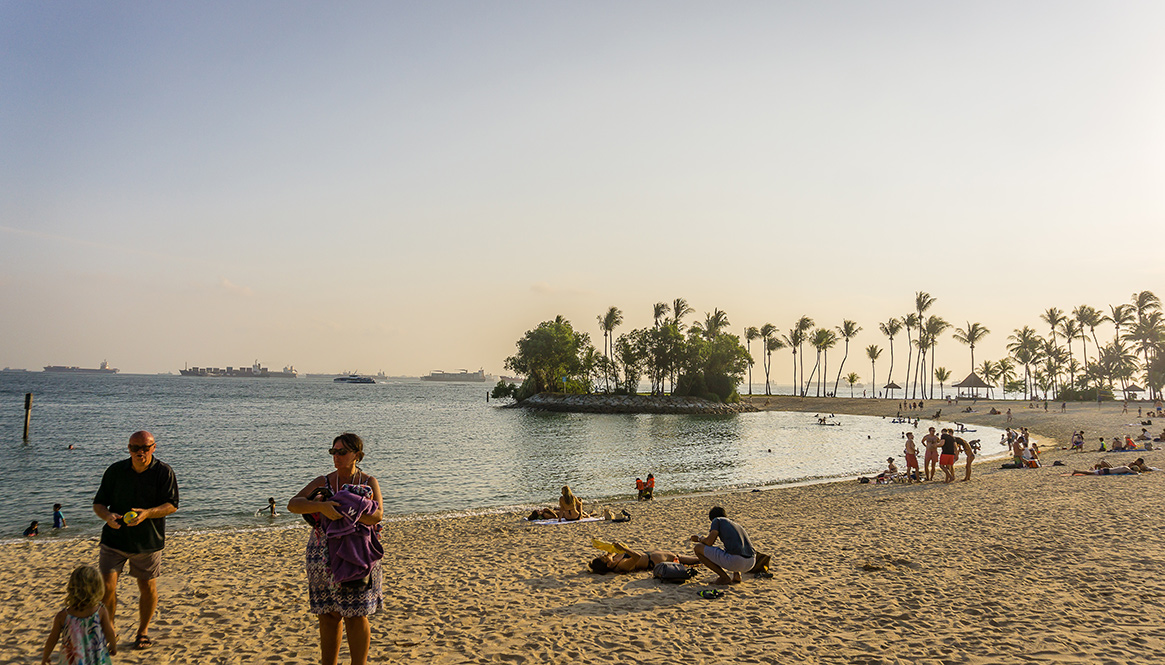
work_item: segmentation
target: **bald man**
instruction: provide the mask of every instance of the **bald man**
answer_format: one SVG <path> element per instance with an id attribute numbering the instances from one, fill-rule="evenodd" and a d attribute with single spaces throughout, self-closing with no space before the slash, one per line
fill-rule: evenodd
<path id="1" fill-rule="evenodd" d="M 112 620 L 116 623 L 116 593 L 118 580 L 128 561 L 130 575 L 137 580 L 140 593 L 139 626 L 133 646 L 139 650 L 153 646 L 148 634 L 149 625 L 158 603 L 156 580 L 160 573 L 165 533 L 165 517 L 177 511 L 179 499 L 177 482 L 172 468 L 153 457 L 156 445 L 153 435 L 146 431 L 139 431 L 130 436 L 128 447 L 130 458 L 113 463 L 105 472 L 93 503 L 94 512 L 105 522 L 101 536 L 98 566 L 105 583 L 104 604 Z"/>

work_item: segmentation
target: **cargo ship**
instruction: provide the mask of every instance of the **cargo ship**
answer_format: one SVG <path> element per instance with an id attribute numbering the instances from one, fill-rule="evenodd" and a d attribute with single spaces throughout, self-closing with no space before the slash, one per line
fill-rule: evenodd
<path id="1" fill-rule="evenodd" d="M 421 380 L 430 381 L 453 382 L 486 382 L 486 377 L 483 369 L 479 369 L 477 372 L 471 373 L 464 369 L 457 372 L 445 372 L 440 370 L 436 370 L 425 376 L 420 377 Z"/>
<path id="2" fill-rule="evenodd" d="M 284 367 L 282 371 L 275 372 L 261 366 L 257 360 L 251 367 L 229 367 L 224 368 L 212 367 L 191 367 L 180 370 L 182 376 L 236 378 L 297 378 L 298 374 L 293 366 Z"/>
<path id="3" fill-rule="evenodd" d="M 83 368 L 75 366 L 44 366 L 43 372 L 58 373 L 104 374 L 115 374 L 119 372 L 119 369 L 109 367 L 107 361 L 103 360 L 98 368 Z"/>

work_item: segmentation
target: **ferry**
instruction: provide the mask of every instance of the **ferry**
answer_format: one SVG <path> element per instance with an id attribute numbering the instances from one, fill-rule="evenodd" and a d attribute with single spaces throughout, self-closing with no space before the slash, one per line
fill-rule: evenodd
<path id="1" fill-rule="evenodd" d="M 337 377 L 333 379 L 333 382 L 340 383 L 367 384 L 375 384 L 376 382 L 372 377 L 357 375 L 359 374 L 349 374 L 351 375 Z"/>

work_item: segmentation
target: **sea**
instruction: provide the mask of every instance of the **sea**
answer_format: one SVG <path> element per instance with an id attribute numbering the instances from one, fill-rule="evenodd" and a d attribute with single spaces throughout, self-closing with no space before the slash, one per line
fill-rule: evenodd
<path id="1" fill-rule="evenodd" d="M 790 484 L 844 479 L 878 472 L 892 455 L 901 467 L 904 433 L 913 426 L 882 418 L 836 414 L 822 427 L 813 413 L 760 412 L 723 416 L 561 414 L 505 408 L 509 400 L 487 400 L 489 384 L 424 382 L 417 379 L 391 379 L 372 384 L 338 384 L 326 378 L 270 379 L 184 377 L 175 375 L 97 375 L 2 372 L 0 376 L 0 490 L 7 508 L 0 512 L 0 542 L 17 538 L 33 519 L 39 521 L 41 538 L 73 538 L 97 535 L 102 524 L 92 512 L 92 499 L 106 466 L 127 456 L 128 436 L 136 430 L 150 430 L 157 440 L 156 457 L 174 468 L 180 487 L 180 511 L 167 519 L 167 531 L 278 528 L 303 522 L 284 510 L 287 501 L 313 479 L 334 469 L 328 450 L 334 437 L 350 430 L 365 440 L 364 470 L 379 479 L 389 520 L 527 510 L 536 505 L 555 505 L 563 484 L 588 501 L 633 501 L 635 477 L 657 476 L 657 496 L 749 488 L 766 489 Z M 997 452 L 1001 430 L 979 427 L 971 436 L 985 441 L 984 452 Z M 29 439 L 22 439 L 25 393 L 33 394 Z M 52 504 L 60 503 L 69 528 L 52 530 Z M 274 518 L 255 514 L 273 497 L 281 514 Z M 935 421 L 923 421 L 917 428 L 922 432 Z"/>

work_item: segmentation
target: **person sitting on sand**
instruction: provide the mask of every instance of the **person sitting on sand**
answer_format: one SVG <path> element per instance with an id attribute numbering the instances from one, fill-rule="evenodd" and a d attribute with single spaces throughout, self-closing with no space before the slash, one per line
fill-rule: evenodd
<path id="1" fill-rule="evenodd" d="M 576 521 L 591 516 L 582 510 L 583 505 L 581 500 L 573 494 L 569 486 L 563 486 L 559 502 L 558 517 L 564 521 Z"/>
<path id="2" fill-rule="evenodd" d="M 1132 436 L 1126 434 L 1124 442 L 1124 450 L 1136 450 L 1137 445 L 1131 437 Z"/>
<path id="3" fill-rule="evenodd" d="M 638 552 L 617 541 L 612 544 L 621 551 L 617 553 L 608 553 L 593 559 L 589 565 L 590 572 L 597 574 L 605 574 L 609 572 L 620 573 L 651 570 L 661 562 L 678 562 L 687 566 L 693 566 L 700 565 L 699 557 L 687 555 L 677 555 L 671 552 L 660 550 L 654 550 L 647 552 Z"/>
<path id="4" fill-rule="evenodd" d="M 1113 437 L 1110 447 L 1110 451 L 1123 451 L 1125 446 L 1122 440 L 1118 437 Z"/>
<path id="5" fill-rule="evenodd" d="M 1084 441 L 1083 431 L 1078 432 L 1074 432 L 1071 439 L 1071 450 L 1076 451 L 1083 451 Z"/>
<path id="6" fill-rule="evenodd" d="M 894 458 L 892 457 L 887 458 L 888 468 L 875 477 L 881 480 L 887 481 L 898 475 L 899 471 L 894 462 Z"/>
<path id="7" fill-rule="evenodd" d="M 1148 441 L 1152 438 L 1147 431 L 1147 428 L 1142 428 L 1141 434 L 1135 439 L 1138 441 Z"/>
<path id="8" fill-rule="evenodd" d="M 694 551 L 700 562 L 718 574 L 718 578 L 712 584 L 725 585 L 741 582 L 741 573 L 751 570 L 756 566 L 756 554 L 745 530 L 741 526 L 727 518 L 725 509 L 716 505 L 708 512 L 711 523 L 709 533 L 703 539 L 698 535 L 693 535 L 689 538 L 694 544 Z M 723 543 L 723 549 L 714 546 L 718 539 Z"/>

